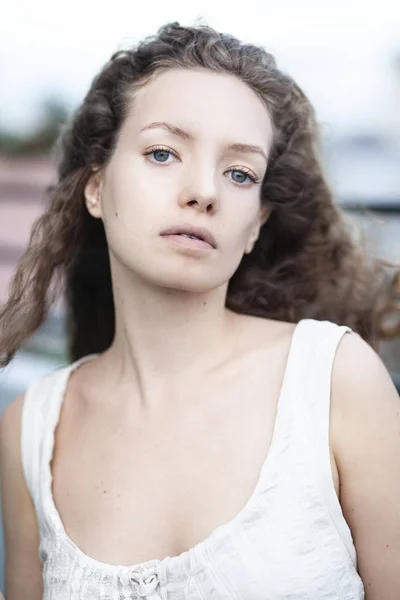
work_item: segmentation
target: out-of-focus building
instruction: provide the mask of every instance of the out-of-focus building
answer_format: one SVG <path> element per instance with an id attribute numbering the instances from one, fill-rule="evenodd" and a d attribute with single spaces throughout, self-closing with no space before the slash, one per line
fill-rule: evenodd
<path id="1" fill-rule="evenodd" d="M 394 264 L 400 265 L 400 137 L 388 136 L 376 134 L 362 134 L 335 140 L 325 147 L 327 174 L 338 200 L 350 221 L 354 223 L 361 235 L 361 239 L 371 254 Z M 388 369 L 394 372 L 400 372 L 400 341 L 383 342 L 379 351 Z"/>
<path id="2" fill-rule="evenodd" d="M 32 226 L 44 209 L 45 191 L 48 185 L 53 182 L 55 175 L 54 169 L 48 156 L 16 157 L 0 156 L 0 306 L 4 305 L 8 296 L 9 287 L 19 261 L 28 243 Z M 16 358 L 13 364 L 0 372 L 0 414 L 11 397 L 24 390 L 34 375 L 62 362 L 65 356 L 65 349 L 62 307 L 56 306 L 48 320 L 37 334 L 25 344 L 24 350 Z M 17 365 L 23 363 L 24 368 L 18 369 Z"/>
<path id="3" fill-rule="evenodd" d="M 50 161 L 46 156 L 40 157 L 25 157 L 13 158 L 2 155 L 0 159 L 0 305 L 4 303 L 7 295 L 8 285 L 15 267 L 23 252 L 29 240 L 30 232 L 33 223 L 40 215 L 43 209 L 43 192 L 54 176 Z"/>
<path id="4" fill-rule="evenodd" d="M 392 89 L 392 109 L 387 116 L 387 125 L 383 131 L 371 131 L 366 123 L 363 131 L 325 140 L 324 153 L 327 175 L 338 201 L 344 209 L 350 220 L 354 222 L 363 234 L 363 239 L 371 253 L 400 266 L 400 52 L 394 56 L 392 63 L 393 68 Z M 382 343 L 380 353 L 389 370 L 400 373 L 400 341 Z"/>

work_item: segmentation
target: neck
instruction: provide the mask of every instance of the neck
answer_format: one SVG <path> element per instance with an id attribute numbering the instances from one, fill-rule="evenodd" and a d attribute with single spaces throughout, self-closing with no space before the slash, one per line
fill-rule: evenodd
<path id="1" fill-rule="evenodd" d="M 190 380 L 191 375 L 203 373 L 222 361 L 232 347 L 233 324 L 234 314 L 225 307 L 226 285 L 201 294 L 152 285 L 137 279 L 133 281 L 130 273 L 128 281 L 122 282 L 119 276 L 119 284 L 114 286 L 114 297 L 116 321 L 115 328 L 115 337 L 112 345 L 107 352 L 107 364 L 119 382 L 123 381 L 139 390 L 142 399 L 156 395 L 169 388 L 172 383 L 183 379 Z"/>

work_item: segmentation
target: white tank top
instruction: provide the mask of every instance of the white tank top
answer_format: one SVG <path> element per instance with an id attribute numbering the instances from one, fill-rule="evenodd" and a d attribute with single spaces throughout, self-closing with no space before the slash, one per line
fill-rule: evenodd
<path id="1" fill-rule="evenodd" d="M 253 493 L 244 507 L 231 521 L 218 527 L 203 541 L 180 555 L 129 566 L 106 564 L 86 555 L 67 535 L 53 500 L 50 465 L 54 444 L 54 433 L 58 420 L 68 378 L 73 369 L 92 356 L 86 357 L 39 379 L 27 390 L 23 408 L 21 441 L 23 467 L 27 484 L 36 509 L 40 533 L 39 555 L 43 566 L 44 600 L 359 600 L 364 598 L 364 587 L 357 571 L 355 547 L 334 488 L 329 453 L 329 410 L 332 363 L 339 341 L 348 328 L 325 321 L 303 319 L 294 332 L 279 400 L 272 442 Z"/>

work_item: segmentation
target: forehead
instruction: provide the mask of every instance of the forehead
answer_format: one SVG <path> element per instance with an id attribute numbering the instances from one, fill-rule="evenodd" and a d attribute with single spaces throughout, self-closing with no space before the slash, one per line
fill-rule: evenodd
<path id="1" fill-rule="evenodd" d="M 272 142 L 272 125 L 268 111 L 265 105 L 255 92 L 245 83 L 234 75 L 217 73 L 204 69 L 180 69 L 168 69 L 158 74 L 149 82 L 135 92 L 128 118 L 129 125 L 138 131 L 147 124 L 154 121 L 164 121 L 171 122 L 180 127 L 189 129 L 197 138 L 215 139 L 220 138 L 261 145 L 267 150 Z"/>

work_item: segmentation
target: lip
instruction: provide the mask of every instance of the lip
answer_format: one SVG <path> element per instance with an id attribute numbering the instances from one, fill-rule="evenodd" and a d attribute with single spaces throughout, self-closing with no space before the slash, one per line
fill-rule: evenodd
<path id="1" fill-rule="evenodd" d="M 214 250 L 217 246 L 216 241 L 213 235 L 206 228 L 198 227 L 193 226 L 188 224 L 183 224 L 181 225 L 173 226 L 161 232 L 160 236 L 176 235 L 185 234 L 195 236 L 209 244 Z"/>

